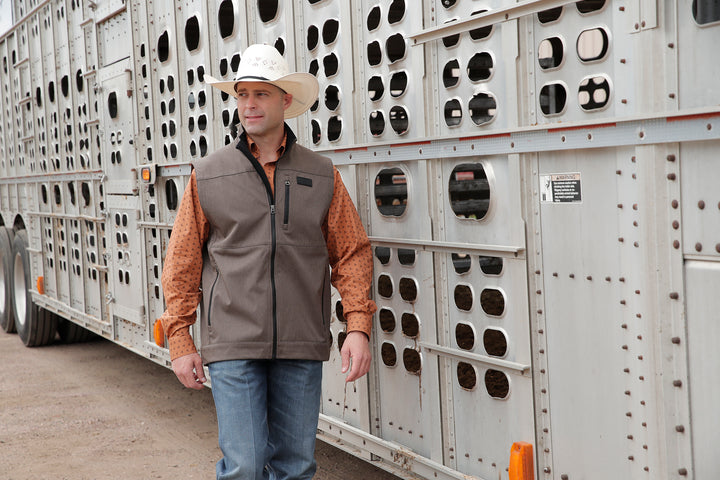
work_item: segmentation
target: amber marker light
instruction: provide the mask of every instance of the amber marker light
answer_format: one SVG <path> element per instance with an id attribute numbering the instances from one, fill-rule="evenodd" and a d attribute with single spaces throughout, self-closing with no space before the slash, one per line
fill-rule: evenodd
<path id="1" fill-rule="evenodd" d="M 154 325 L 154 340 L 156 344 L 160 347 L 164 347 L 164 332 L 161 321 L 157 319 Z"/>
<path id="2" fill-rule="evenodd" d="M 150 168 L 148 167 L 142 167 L 141 172 L 141 177 L 144 182 L 149 183 L 152 179 L 152 173 Z"/>
<path id="3" fill-rule="evenodd" d="M 509 468 L 509 480 L 534 480 L 533 455 L 533 449 L 532 444 L 525 442 L 514 442 L 511 448 Z"/>
<path id="4" fill-rule="evenodd" d="M 38 276 L 37 278 L 36 285 L 38 293 L 43 294 L 44 294 L 44 277 L 42 276 Z"/>

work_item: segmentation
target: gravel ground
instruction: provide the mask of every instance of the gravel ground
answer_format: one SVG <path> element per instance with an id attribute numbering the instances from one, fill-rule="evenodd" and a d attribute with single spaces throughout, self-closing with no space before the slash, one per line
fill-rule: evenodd
<path id="1" fill-rule="evenodd" d="M 40 348 L 25 348 L 17 337 L 0 331 L 0 355 L 3 377 L 0 387 L 0 480 L 168 479 L 214 479 L 214 465 L 221 455 L 217 442 L 217 424 L 210 390 L 194 391 L 182 387 L 171 371 L 105 340 L 73 345 L 55 344 Z M 319 465 L 315 480 L 399 480 L 392 475 L 318 440 L 316 456 Z"/>

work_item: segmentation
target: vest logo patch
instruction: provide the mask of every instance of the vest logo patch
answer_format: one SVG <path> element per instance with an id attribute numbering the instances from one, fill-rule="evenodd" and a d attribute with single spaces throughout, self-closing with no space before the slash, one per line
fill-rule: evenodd
<path id="1" fill-rule="evenodd" d="M 298 176 L 297 176 L 297 184 L 309 187 L 312 187 L 312 180 L 313 179 L 304 177 Z"/>

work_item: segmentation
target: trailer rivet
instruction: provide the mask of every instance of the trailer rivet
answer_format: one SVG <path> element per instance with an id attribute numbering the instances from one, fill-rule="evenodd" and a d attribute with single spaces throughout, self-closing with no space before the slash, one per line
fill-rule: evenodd
<path id="1" fill-rule="evenodd" d="M 631 391 L 629 390 L 627 390 L 623 393 L 625 393 L 625 395 L 629 396 L 631 395 Z"/>
<path id="2" fill-rule="evenodd" d="M 644 356 L 640 355 L 636 358 L 638 358 L 638 360 L 642 361 L 643 359 L 643 357 Z"/>
<path id="3" fill-rule="evenodd" d="M 609 277 L 605 277 L 605 281 L 610 282 L 611 282 L 611 277 L 607 276 Z"/>
<path id="4" fill-rule="evenodd" d="M 681 341 L 680 337 L 673 337 L 671 340 L 673 344 L 680 344 L 681 342 Z"/>
<path id="5" fill-rule="evenodd" d="M 683 476 L 686 476 L 687 474 L 688 473 L 686 468 L 680 468 L 678 471 L 679 474 Z"/>
<path id="6" fill-rule="evenodd" d="M 647 405 L 645 404 L 647 403 L 643 400 L 639 403 L 643 406 Z"/>
<path id="7" fill-rule="evenodd" d="M 676 93 L 671 93 L 668 95 L 670 99 L 674 99 L 676 95 L 674 94 Z"/>
<path id="8" fill-rule="evenodd" d="M 715 248 L 718 253 L 720 253 L 720 243 L 718 243 Z"/>
<path id="9" fill-rule="evenodd" d="M 674 48 L 674 43 L 669 43 L 668 46 L 670 48 Z"/>
<path id="10" fill-rule="evenodd" d="M 542 314 L 544 312 L 540 309 L 538 310 L 537 311 L 538 314 Z"/>
<path id="11" fill-rule="evenodd" d="M 647 427 L 647 423 L 646 422 L 642 422 L 642 424 L 640 424 L 644 427 Z"/>
<path id="12" fill-rule="evenodd" d="M 627 435 L 627 439 L 632 440 L 633 440 L 634 436 L 633 438 L 633 435 Z"/>
<path id="13" fill-rule="evenodd" d="M 677 230 L 679 227 L 679 223 L 676 219 L 675 221 L 673 221 L 672 225 L 673 229 Z"/>
<path id="14" fill-rule="evenodd" d="M 630 455 L 632 456 L 628 456 L 628 460 L 632 461 L 634 460 L 634 456 Z"/>
<path id="15" fill-rule="evenodd" d="M 666 175 L 669 180 L 675 180 L 676 178 L 676 174 L 674 173 L 670 173 Z"/>
<path id="16" fill-rule="evenodd" d="M 641 293 L 640 290 L 635 290 L 635 294 L 639 295 Z"/>
<path id="17" fill-rule="evenodd" d="M 679 205 L 678 201 L 675 198 L 673 201 L 672 199 L 671 205 L 673 209 L 677 209 Z"/>
<path id="18" fill-rule="evenodd" d="M 670 154 L 665 158 L 670 162 L 674 162 L 676 160 L 676 156 L 674 154 Z"/>
<path id="19" fill-rule="evenodd" d="M 555 272 L 551 275 L 554 277 L 558 277 L 558 273 L 556 272 Z M 720 244 L 718 244 L 719 245 L 720 247 Z"/>
<path id="20" fill-rule="evenodd" d="M 589 281 L 592 281 L 592 276 L 588 276 L 585 278 Z"/>
<path id="21" fill-rule="evenodd" d="M 674 300 L 677 300 L 679 298 L 679 294 L 676 292 L 671 292 L 669 295 L 670 298 Z"/>
<path id="22" fill-rule="evenodd" d="M 544 332 L 544 330 L 543 329 L 539 329 L 538 332 L 538 334 L 543 334 Z"/>
<path id="23" fill-rule="evenodd" d="M 628 345 L 622 345 L 621 349 L 622 348 L 624 350 L 628 350 Z"/>
<path id="24" fill-rule="evenodd" d="M 618 240 L 618 241 L 622 243 L 623 241 L 624 243 L 624 239 L 623 237 L 619 237 Z"/>
<path id="25" fill-rule="evenodd" d="M 569 278 L 573 279 L 574 277 L 575 279 L 575 275 L 571 273 L 570 275 L 569 273 Z"/>
<path id="26" fill-rule="evenodd" d="M 623 324 L 622 323 L 621 328 L 626 329 L 627 329 L 627 324 Z"/>
<path id="27" fill-rule="evenodd" d="M 701 199 L 698 203 L 698 208 L 702 210 L 703 209 L 705 208 L 705 202 L 702 200 Z"/>
<path id="28" fill-rule="evenodd" d="M 695 245 L 695 249 L 697 252 L 701 252 L 702 250 L 702 244 L 699 242 L 698 241 Z"/>
<path id="29" fill-rule="evenodd" d="M 621 305 L 625 305 L 626 303 L 626 301 L 625 300 L 621 300 L 620 303 Z"/>
<path id="30" fill-rule="evenodd" d="M 684 432 L 684 430 L 685 430 L 683 425 L 677 425 L 675 428 L 676 431 L 680 433 Z"/>
<path id="31" fill-rule="evenodd" d="M 623 205 L 621 204 L 617 204 L 617 207 L 620 209 L 624 208 L 623 207 Z"/>
<path id="32" fill-rule="evenodd" d="M 549 474 L 551 473 L 551 469 L 548 467 L 546 467 L 543 469 L 544 473 Z"/>
<path id="33" fill-rule="evenodd" d="M 569 476 L 566 474 L 562 474 L 561 476 L 561 480 L 569 480 Z"/>
<path id="34" fill-rule="evenodd" d="M 622 64 L 625 64 L 626 62 L 626 58 L 625 60 L 624 58 L 620 60 L 621 65 Z"/>
<path id="35" fill-rule="evenodd" d="M 676 241 L 673 241 L 673 246 L 675 249 L 679 249 L 680 244 L 678 240 L 674 240 Z"/>
<path id="36" fill-rule="evenodd" d="M 676 387 L 682 387 L 682 381 L 680 380 L 674 380 L 673 382 L 673 386 Z"/>
<path id="37" fill-rule="evenodd" d="M 643 470 L 647 472 L 649 471 L 649 467 L 645 466 Z"/>
<path id="38" fill-rule="evenodd" d="M 616 170 L 616 174 L 619 175 L 621 175 L 622 171 L 621 173 L 621 170 Z"/>

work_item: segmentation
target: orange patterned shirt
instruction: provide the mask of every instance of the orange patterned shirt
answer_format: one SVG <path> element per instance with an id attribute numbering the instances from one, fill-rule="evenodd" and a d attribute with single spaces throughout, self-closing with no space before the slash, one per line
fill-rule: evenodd
<path id="1" fill-rule="evenodd" d="M 196 177 L 193 171 L 179 206 L 163 267 L 162 282 L 166 305 L 166 310 L 160 319 L 169 344 L 171 360 L 197 351 L 189 330 L 196 320 L 196 311 L 203 294 L 200 290 L 203 261 L 202 256 L 203 247 L 209 236 L 210 226 L 202 210 L 198 196 Z M 370 244 L 362 224 L 338 171 L 334 167 L 334 192 L 326 219 L 322 228 L 328 249 L 330 264 L 332 268 L 331 281 L 340 294 L 348 332 L 360 331 L 369 336 L 372 328 L 372 316 L 376 309 L 375 303 L 369 297 L 372 279 L 373 262 Z M 277 158 L 284 152 L 286 139 L 282 141 L 274 161 L 262 165 L 272 187 Z M 259 158 L 259 148 L 247 137 L 251 151 L 255 157 Z"/>

